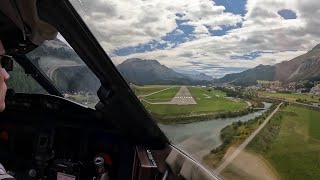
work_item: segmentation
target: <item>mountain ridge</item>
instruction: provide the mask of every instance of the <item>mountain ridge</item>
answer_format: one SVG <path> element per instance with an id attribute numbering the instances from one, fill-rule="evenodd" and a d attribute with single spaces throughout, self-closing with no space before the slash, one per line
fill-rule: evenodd
<path id="1" fill-rule="evenodd" d="M 193 84 L 199 82 L 199 83 L 209 80 L 213 80 L 209 78 L 211 77 L 204 74 L 192 75 L 188 75 L 179 73 L 171 69 L 164 65 L 160 64 L 157 60 L 145 59 L 145 60 L 138 58 L 131 58 L 124 61 L 116 67 L 124 77 L 127 82 L 131 83 L 144 85 L 149 84 Z"/>
<path id="2" fill-rule="evenodd" d="M 288 61 L 283 61 L 274 65 L 259 65 L 253 68 L 244 71 L 239 73 L 228 74 L 221 78 L 213 82 L 218 83 L 228 83 L 236 85 L 242 85 L 246 86 L 253 85 L 257 84 L 257 80 L 264 80 L 273 81 L 278 80 L 284 82 L 294 82 L 306 80 L 312 81 L 316 81 L 320 80 L 320 44 L 319 44 L 306 53 L 296 57 Z"/>

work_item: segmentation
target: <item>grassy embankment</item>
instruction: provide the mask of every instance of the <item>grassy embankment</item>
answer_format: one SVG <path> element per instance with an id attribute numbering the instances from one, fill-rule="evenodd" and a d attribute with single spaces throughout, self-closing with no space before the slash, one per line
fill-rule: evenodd
<path id="1" fill-rule="evenodd" d="M 279 112 L 278 112 L 276 117 L 271 120 L 267 125 L 253 140 L 248 146 L 248 149 L 262 155 L 273 167 L 283 179 L 320 179 L 320 134 L 320 112 L 302 107 L 288 106 Z"/>
<path id="2" fill-rule="evenodd" d="M 259 94 L 264 96 L 268 96 L 276 98 L 282 98 L 291 101 L 295 101 L 299 99 L 308 103 L 308 102 L 311 103 L 313 102 L 318 103 L 320 102 L 320 96 L 311 95 L 305 94 L 296 94 L 282 93 L 278 93 L 264 92 L 260 91 Z"/>
<path id="3" fill-rule="evenodd" d="M 245 114 L 245 112 L 238 112 L 242 110 L 245 111 L 247 106 L 246 102 L 239 100 L 230 100 L 225 98 L 226 94 L 219 90 L 208 90 L 208 88 L 192 87 L 188 87 L 189 90 L 192 96 L 197 103 L 198 104 L 185 105 L 163 104 L 151 104 L 144 102 L 143 103 L 147 109 L 151 111 L 153 117 L 162 123 L 166 124 L 183 123 L 189 123 L 210 118 L 226 117 L 233 116 L 241 115 L 241 113 Z M 168 93 L 164 91 L 147 97 L 149 99 L 151 97 L 153 102 L 163 102 L 162 99 L 168 97 Z M 170 97 L 173 94 L 174 89 L 174 88 L 169 93 Z"/>
<path id="4" fill-rule="evenodd" d="M 248 121 L 244 122 L 238 121 L 240 122 L 236 122 L 231 125 L 227 126 L 221 130 L 221 132 L 220 137 L 223 143 L 218 148 L 211 150 L 211 152 L 207 155 L 203 157 L 203 160 L 205 164 L 214 169 L 218 166 L 225 154 L 229 147 L 236 147 L 240 145 L 242 143 L 258 128 L 269 115 L 278 105 L 279 104 L 273 104 L 265 113 L 260 116 Z"/>

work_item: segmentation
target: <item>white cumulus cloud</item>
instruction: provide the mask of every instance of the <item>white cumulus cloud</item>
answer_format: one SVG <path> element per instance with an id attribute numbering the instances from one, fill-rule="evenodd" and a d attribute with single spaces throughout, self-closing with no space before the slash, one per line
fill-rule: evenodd
<path id="1" fill-rule="evenodd" d="M 114 1 L 108 0 L 86 0 L 81 7 L 78 1 L 73 0 L 73 4 L 97 37 L 109 55 L 113 50 L 147 43 L 153 40 L 157 41 L 161 44 L 168 44 L 166 48 L 161 50 L 157 49 L 148 52 L 131 54 L 127 56 L 118 56 L 111 54 L 113 60 L 117 64 L 131 57 L 137 57 L 145 59 L 157 59 L 163 64 L 174 69 L 197 70 L 218 77 L 230 72 L 236 72 L 232 69 L 250 68 L 262 64 L 272 64 L 291 59 L 306 52 L 320 42 L 320 34 L 319 30 L 320 22 L 320 1 L 312 0 L 248 0 L 246 6 L 246 14 L 242 17 L 241 15 L 225 12 L 225 7 L 216 5 L 213 1 L 205 0 L 179 0 L 172 2 L 172 0 L 164 0 L 160 1 L 152 0 L 145 1 L 141 0 L 133 0 L 129 1 L 121 0 Z M 183 25 L 189 25 L 194 27 L 193 35 L 197 38 L 184 37 L 187 41 L 177 45 L 160 39 L 173 31 L 176 36 L 184 33 L 181 29 L 177 29 L 178 25 L 176 20 L 183 20 Z M 224 36 L 210 36 L 210 30 L 222 30 L 222 26 L 235 26 L 241 22 L 241 27 L 230 30 Z M 258 51 L 274 53 L 264 53 L 252 60 L 247 60 L 231 58 Z M 288 9 L 296 13 L 297 19 L 286 20 L 277 13 L 283 9 Z"/>

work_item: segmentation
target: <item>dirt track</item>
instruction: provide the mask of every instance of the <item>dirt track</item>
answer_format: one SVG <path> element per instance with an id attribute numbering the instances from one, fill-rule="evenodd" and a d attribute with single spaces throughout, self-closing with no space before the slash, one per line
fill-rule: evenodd
<path id="1" fill-rule="evenodd" d="M 244 150 L 243 149 L 238 155 L 229 165 L 222 173 L 222 177 L 223 176 L 227 179 L 250 179 L 271 180 L 275 180 L 280 179 L 279 175 L 277 173 L 267 161 L 260 156 L 248 151 Z M 236 150 L 237 152 L 237 148 L 231 147 L 227 150 L 226 156 L 225 154 L 225 159 L 231 156 Z"/>

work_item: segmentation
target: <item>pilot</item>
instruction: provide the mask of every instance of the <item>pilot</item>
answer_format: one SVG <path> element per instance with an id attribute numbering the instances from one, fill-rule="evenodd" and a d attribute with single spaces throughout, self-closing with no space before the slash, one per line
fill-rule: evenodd
<path id="1" fill-rule="evenodd" d="M 1 61 L 0 68 L 1 66 L 0 71 L 0 112 L 2 112 L 5 108 L 5 97 L 7 89 L 6 82 L 9 78 L 10 77 L 6 70 L 4 68 L 6 67 L 1 67 L 6 64 L 5 59 L 7 57 L 3 56 L 5 55 L 5 50 L 1 41 L 0 39 L 0 63 Z"/>
<path id="2" fill-rule="evenodd" d="M 6 61 L 5 50 L 1 41 L 0 39 L 0 41 L 0 79 L 0 112 L 2 112 L 5 108 L 5 97 L 7 89 L 6 82 L 9 78 L 10 77 L 9 75 L 3 66 L 4 66 L 8 63 Z M 0 180 L 14 180 L 14 178 L 6 173 L 6 171 L 4 167 L 0 164 Z"/>

